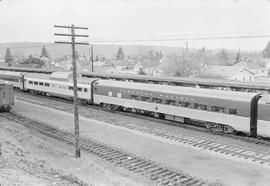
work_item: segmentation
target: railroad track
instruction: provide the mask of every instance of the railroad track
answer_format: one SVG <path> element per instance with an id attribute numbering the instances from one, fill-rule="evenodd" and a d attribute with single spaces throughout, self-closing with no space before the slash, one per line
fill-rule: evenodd
<path id="1" fill-rule="evenodd" d="M 186 145 L 191 146 L 197 149 L 202 149 L 206 150 L 225 155 L 229 155 L 233 157 L 249 160 L 253 162 L 270 166 L 270 142 L 265 140 L 247 137 L 224 134 L 215 134 L 211 133 L 211 135 L 223 136 L 227 138 L 232 138 L 238 140 L 245 141 L 245 142 L 263 146 L 265 150 L 261 151 L 257 150 L 251 150 L 242 146 L 232 144 L 228 144 L 214 141 L 204 137 L 198 136 L 192 137 L 188 135 L 183 135 L 176 133 L 156 128 L 149 128 L 145 126 L 140 126 L 124 122 L 112 122 L 110 124 L 124 128 L 142 133 L 151 135 L 159 137 L 176 142 L 182 144 Z M 22 100 L 33 103 L 63 111 L 73 113 L 72 108 L 63 107 L 59 107 L 59 105 L 53 105 L 49 103 L 41 102 L 37 102 L 33 100 L 26 99 L 20 99 Z M 80 111 L 80 115 L 90 119 L 87 109 L 88 105 L 84 111 Z M 187 128 L 193 130 L 197 130 L 202 131 L 202 130 L 192 126 L 191 127 L 185 126 Z M 203 130 L 205 133 L 207 131 Z M 209 130 L 208 133 L 210 134 Z"/>
<path id="2" fill-rule="evenodd" d="M 134 154 L 129 153 L 117 148 L 112 147 L 92 139 L 81 137 L 81 149 L 115 165 L 126 169 L 130 171 L 148 178 L 160 185 L 176 186 L 180 185 L 187 186 L 217 186 L 220 184 L 208 182 L 209 181 L 193 177 L 183 172 L 166 166 L 142 157 L 137 156 Z M 73 146 L 74 146 L 74 134 L 61 130 L 60 130 L 45 123 L 33 120 L 17 114 L 13 113 L 0 113 L 0 117 L 3 117 L 20 124 L 44 135 Z"/>

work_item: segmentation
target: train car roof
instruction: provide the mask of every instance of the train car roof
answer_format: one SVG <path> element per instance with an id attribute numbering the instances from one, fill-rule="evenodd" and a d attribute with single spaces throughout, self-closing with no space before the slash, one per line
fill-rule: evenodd
<path id="1" fill-rule="evenodd" d="M 1 85 L 8 86 L 13 86 L 11 83 L 3 80 L 0 80 L 0 85 L 3 86 Z"/>
<path id="2" fill-rule="evenodd" d="M 213 89 L 197 88 L 189 87 L 173 86 L 169 85 L 151 84 L 140 83 L 130 82 L 119 81 L 105 80 L 99 80 L 97 81 L 99 85 L 108 86 L 114 87 L 131 89 L 155 92 L 163 93 L 180 94 L 203 97 L 225 99 L 243 101 L 250 101 L 254 96 L 258 94 L 259 93 L 255 93 L 241 92 L 233 91 L 217 90 Z"/>
<path id="3" fill-rule="evenodd" d="M 45 69 L 34 68 L 18 67 L 0 67 L 0 70 L 4 70 L 20 72 L 35 73 L 44 73 L 49 74 L 56 71 L 57 70 Z"/>
<path id="4" fill-rule="evenodd" d="M 238 88 L 258 90 L 270 90 L 270 81 L 269 83 L 263 82 L 248 82 L 234 81 L 218 79 L 202 78 L 179 77 L 158 76 L 144 75 L 119 74 L 90 72 L 88 73 L 82 73 L 82 76 L 88 77 L 92 77 L 107 78 L 107 79 L 111 78 L 121 80 L 130 80 L 144 82 L 150 81 L 155 82 L 172 83 L 184 85 L 193 85 L 206 86 L 221 87 Z"/>
<path id="5" fill-rule="evenodd" d="M 122 74 L 102 73 L 94 72 L 90 72 L 88 73 L 82 73 L 82 76 L 92 78 L 111 78 L 120 80 L 124 80 L 126 79 L 143 82 L 152 81 L 154 82 L 173 83 L 181 85 L 190 85 L 194 86 L 197 85 L 201 86 L 220 87 L 225 87 L 239 89 L 246 89 L 261 90 L 265 91 L 266 90 L 270 90 L 270 81 L 269 83 L 263 82 L 249 82 L 233 81 L 217 79 L 200 78 L 174 77 L 163 77 L 147 75 L 140 75 Z M 13 67 L 0 67 L 0 70 L 4 70 L 21 72 L 32 73 L 50 74 L 54 72 L 58 71 L 58 69 L 39 69 L 35 68 Z"/>
<path id="6" fill-rule="evenodd" d="M 72 83 L 72 79 L 70 80 L 64 80 L 66 81 L 57 79 L 51 79 L 51 76 L 48 74 L 40 74 L 32 73 L 34 74 L 29 74 L 25 75 L 26 79 L 27 77 L 30 78 L 35 78 L 41 80 L 39 79 L 43 80 L 46 80 L 47 82 L 51 82 L 49 81 L 55 82 L 55 81 L 64 83 L 64 82 L 68 83 Z M 97 79 L 95 78 L 80 78 L 80 77 L 77 79 L 78 83 L 85 84 L 90 84 L 95 80 Z"/>
<path id="7" fill-rule="evenodd" d="M 20 76 L 24 74 L 23 72 L 7 71 L 1 70 L 0 71 L 0 75 L 4 75 L 15 76 Z"/>

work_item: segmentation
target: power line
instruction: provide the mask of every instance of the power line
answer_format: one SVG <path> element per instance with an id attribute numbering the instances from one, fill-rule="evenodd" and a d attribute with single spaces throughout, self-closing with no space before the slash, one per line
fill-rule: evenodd
<path id="1" fill-rule="evenodd" d="M 39 48 L 45 46 L 55 46 L 55 44 L 45 44 L 43 45 L 35 45 L 29 46 L 15 47 L 10 47 L 8 46 L 4 48 L 5 47 L 0 48 L 0 50 L 6 50 L 6 48 L 13 49 L 20 49 L 35 48 Z"/>
<path id="2" fill-rule="evenodd" d="M 232 36 L 227 36 L 209 37 L 188 37 L 170 38 L 150 39 L 142 39 L 126 40 L 122 39 L 124 40 L 118 39 L 120 40 L 93 40 L 90 42 L 97 43 L 108 43 L 129 42 L 140 42 L 157 41 L 161 41 L 159 42 L 166 41 L 183 41 L 200 40 L 216 40 L 233 39 L 244 39 L 261 38 L 270 38 L 270 34 L 265 34 L 267 35 L 250 35 Z"/>
<path id="3" fill-rule="evenodd" d="M 172 37 L 170 38 L 166 38 L 146 39 L 116 39 L 118 40 L 110 39 L 105 39 L 91 40 L 92 43 L 118 43 L 123 42 L 121 43 L 134 42 L 155 42 L 174 41 L 183 41 L 202 40 L 217 40 L 236 39 L 247 39 L 266 38 L 270 38 L 270 34 L 264 34 L 266 35 L 261 34 L 263 35 L 246 35 L 230 36 L 226 36 L 206 37 L 177 37 L 165 36 L 168 37 Z M 45 46 L 56 46 L 53 44 L 45 44 L 43 45 L 34 45 L 30 46 L 14 47 L 8 47 L 8 45 L 5 49 L 4 47 L 0 48 L 0 50 L 6 50 L 6 48 L 15 49 L 22 49 L 33 48 L 37 48 Z M 87 44 L 87 42 L 79 42 L 81 43 L 76 43 L 79 44 Z M 70 36 L 70 34 L 63 34 L 61 35 L 64 36 Z M 81 37 L 85 37 L 89 35 L 80 35 Z M 67 44 L 72 44 L 70 43 L 64 43 Z M 57 34 L 60 36 L 61 34 Z"/>

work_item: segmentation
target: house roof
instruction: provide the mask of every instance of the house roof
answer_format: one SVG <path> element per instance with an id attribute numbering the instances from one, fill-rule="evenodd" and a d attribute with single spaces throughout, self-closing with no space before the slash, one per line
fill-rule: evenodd
<path id="1" fill-rule="evenodd" d="M 72 78 L 72 72 L 67 72 L 69 71 L 63 72 L 57 71 L 59 72 L 54 72 L 50 75 L 50 79 L 60 80 L 64 80 L 67 81 Z"/>
<path id="2" fill-rule="evenodd" d="M 40 68 L 42 65 L 30 63 L 28 64 L 15 64 L 14 67 L 18 67 L 29 68 Z"/>
<path id="3" fill-rule="evenodd" d="M 114 64 L 116 66 L 126 66 L 127 65 L 127 61 L 123 60 L 117 60 L 119 61 L 115 61 Z"/>
<path id="4" fill-rule="evenodd" d="M 163 71 L 158 67 L 148 67 L 150 68 L 146 68 L 143 70 L 147 73 L 151 73 L 150 74 L 154 71 L 156 70 L 161 71 Z"/>
<path id="5" fill-rule="evenodd" d="M 240 66 L 250 69 L 254 69 L 259 68 L 264 66 L 262 64 L 266 62 L 262 61 L 262 59 L 254 59 L 250 57 L 246 56 L 248 57 L 245 57 L 241 58 L 240 62 L 237 63 L 232 66 Z"/>
<path id="6" fill-rule="evenodd" d="M 251 74 L 255 74 L 254 73 L 242 66 L 210 66 L 204 73 L 202 76 L 216 77 L 220 77 L 225 79 L 228 78 L 232 77 L 243 71 L 245 71 Z"/>
<path id="7" fill-rule="evenodd" d="M 118 61 L 116 64 L 115 62 L 115 66 L 124 66 L 128 69 L 133 69 L 136 65 L 140 63 L 140 62 L 133 60 L 126 61 L 122 60 Z"/>

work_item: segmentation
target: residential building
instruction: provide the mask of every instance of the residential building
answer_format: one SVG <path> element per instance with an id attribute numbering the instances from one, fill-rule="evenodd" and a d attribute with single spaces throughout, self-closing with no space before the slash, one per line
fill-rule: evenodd
<path id="1" fill-rule="evenodd" d="M 201 76 L 201 77 L 208 78 L 212 78 L 229 80 L 234 81 L 243 81 L 247 82 L 250 81 L 254 81 L 255 77 L 255 73 L 244 67 L 240 66 L 209 66 Z"/>
<path id="2" fill-rule="evenodd" d="M 152 67 L 148 68 L 145 68 L 144 71 L 147 75 L 160 76 L 164 75 L 163 74 L 163 72 L 160 68 L 156 67 Z"/>

